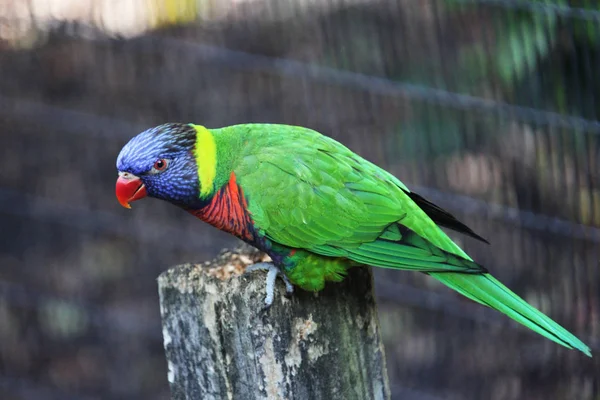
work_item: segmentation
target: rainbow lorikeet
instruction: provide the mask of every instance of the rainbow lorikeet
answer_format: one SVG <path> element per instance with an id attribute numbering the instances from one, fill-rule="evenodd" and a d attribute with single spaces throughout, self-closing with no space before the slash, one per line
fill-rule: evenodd
<path id="1" fill-rule="evenodd" d="M 192 124 L 168 123 L 146 130 L 129 141 L 118 156 L 116 194 L 120 203 L 129 209 L 129 203 L 147 196 L 169 201 L 217 228 L 234 235 L 268 254 L 274 262 L 258 264 L 249 269 L 267 269 L 267 307 L 272 303 L 275 279 L 280 275 L 286 283 L 287 292 L 291 293 L 294 285 L 306 290 L 317 291 L 323 288 L 326 281 L 341 281 L 350 267 L 364 265 L 425 273 L 474 301 L 497 310 L 538 333 L 566 347 L 577 349 L 591 357 L 590 349 L 576 337 L 527 303 L 497 280 L 482 266 L 476 263 L 439 228 L 444 227 L 484 240 L 447 212 L 411 191 L 397 178 L 354 153 L 340 143 L 313 130 L 301 127 L 271 124 L 246 124 L 214 129 Z"/>

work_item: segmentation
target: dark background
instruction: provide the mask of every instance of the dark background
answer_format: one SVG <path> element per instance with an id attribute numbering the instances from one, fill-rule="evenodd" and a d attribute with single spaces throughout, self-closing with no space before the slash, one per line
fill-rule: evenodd
<path id="1" fill-rule="evenodd" d="M 375 275 L 393 399 L 439 400 L 444 399 L 600 399 L 600 282 L 598 246 L 600 241 L 600 6 L 597 1 L 384 0 L 122 1 L 83 1 L 65 6 L 66 0 L 46 0 L 57 9 L 42 15 L 36 1 L 0 0 L 0 399 L 168 399 L 169 395 L 160 325 L 156 276 L 171 265 L 208 260 L 236 241 L 167 204 L 152 200 L 136 203 L 132 212 L 121 208 L 114 197 L 115 159 L 122 145 L 139 131 L 166 121 L 194 122 L 216 127 L 245 122 L 274 122 L 307 126 L 331 136 L 400 177 L 407 185 L 455 214 L 492 243 L 489 247 L 459 235 L 451 236 L 511 288 L 584 340 L 596 351 L 594 360 L 567 350 L 450 291 L 423 275 L 380 270 Z"/>

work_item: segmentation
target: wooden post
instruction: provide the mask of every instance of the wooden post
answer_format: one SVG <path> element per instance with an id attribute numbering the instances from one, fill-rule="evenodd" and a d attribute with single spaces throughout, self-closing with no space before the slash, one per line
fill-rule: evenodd
<path id="1" fill-rule="evenodd" d="M 388 399 L 390 395 L 370 268 L 353 268 L 343 283 L 327 285 L 324 291 L 315 294 L 297 289 L 291 300 L 284 296 L 284 285 L 278 278 L 274 304 L 268 311 L 262 311 L 265 292 L 265 272 L 257 271 L 245 276 L 239 276 L 249 264 L 262 260 L 267 256 L 247 248 L 224 253 L 216 260 L 203 266 L 187 264 L 176 267 L 165 272 L 158 278 L 165 350 L 169 369 L 168 377 L 173 399 L 233 399 L 237 400 L 262 399 L 345 399 Z"/>

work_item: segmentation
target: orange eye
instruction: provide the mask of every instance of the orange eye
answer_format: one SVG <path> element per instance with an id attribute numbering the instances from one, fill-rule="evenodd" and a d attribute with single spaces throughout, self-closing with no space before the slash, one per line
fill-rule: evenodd
<path id="1" fill-rule="evenodd" d="M 160 159 L 155 162 L 153 167 L 154 169 L 155 170 L 159 172 L 164 171 L 167 167 L 168 163 L 166 159 Z"/>

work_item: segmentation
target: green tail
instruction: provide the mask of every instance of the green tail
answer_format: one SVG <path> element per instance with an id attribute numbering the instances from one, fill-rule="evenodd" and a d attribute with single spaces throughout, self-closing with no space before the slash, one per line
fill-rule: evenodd
<path id="1" fill-rule="evenodd" d="M 591 357 L 590 348 L 572 334 L 545 315 L 531 306 L 496 279 L 489 274 L 471 274 L 447 272 L 428 274 L 467 297 L 473 300 L 503 313 L 518 322 L 551 340 L 570 349 L 576 349 Z"/>

